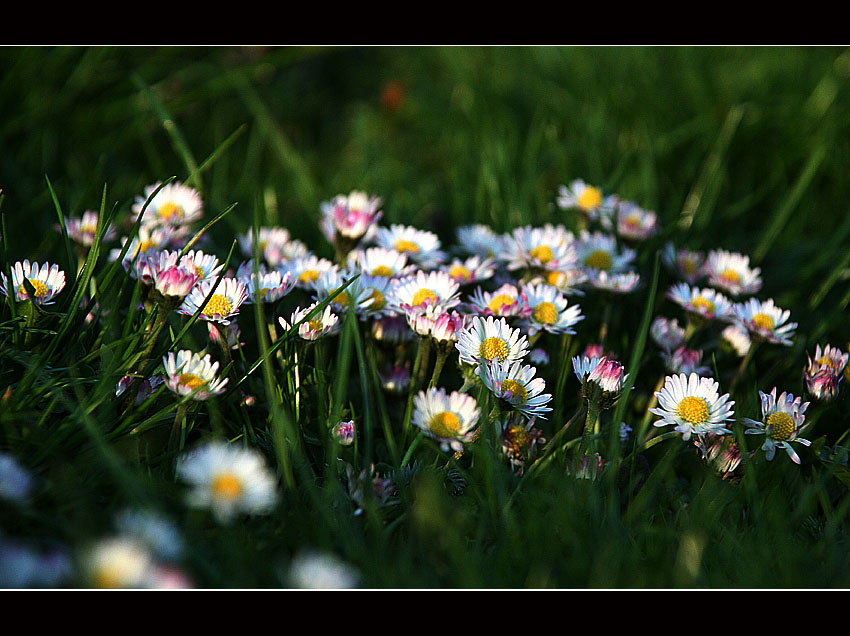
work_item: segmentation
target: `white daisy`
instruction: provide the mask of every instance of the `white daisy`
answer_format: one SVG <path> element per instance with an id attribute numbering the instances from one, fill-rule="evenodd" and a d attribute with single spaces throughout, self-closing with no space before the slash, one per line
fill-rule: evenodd
<path id="1" fill-rule="evenodd" d="M 616 238 L 612 235 L 601 232 L 592 232 L 582 231 L 575 245 L 579 265 L 589 273 L 594 270 L 603 270 L 611 273 L 626 271 L 632 266 L 636 256 L 636 251 L 628 247 L 618 247 Z"/>
<path id="2" fill-rule="evenodd" d="M 272 268 L 278 268 L 288 261 L 305 257 L 310 253 L 303 241 L 292 238 L 290 233 L 286 228 L 274 226 L 276 227 L 260 227 L 257 235 L 259 256 L 267 264 Z M 253 258 L 254 253 L 253 236 L 253 228 L 249 228 L 247 233 L 236 235 L 244 258 Z"/>
<path id="3" fill-rule="evenodd" d="M 822 350 L 820 344 L 817 344 L 813 359 L 807 352 L 808 362 L 806 372 L 812 375 L 825 368 L 837 376 L 841 376 L 850 358 L 850 354 L 842 352 L 841 350 L 828 344 Z"/>
<path id="4" fill-rule="evenodd" d="M 557 204 L 563 210 L 578 210 L 584 213 L 591 219 L 596 219 L 602 216 L 607 216 L 611 214 L 611 200 L 604 197 L 601 189 L 588 184 L 581 179 L 574 179 L 569 186 L 561 185 L 558 189 Z"/>
<path id="5" fill-rule="evenodd" d="M 469 298 L 467 305 L 471 311 L 485 316 L 506 317 L 527 317 L 531 310 L 527 304 L 524 291 L 511 283 L 505 283 L 492 292 L 487 292 L 478 287 Z"/>
<path id="6" fill-rule="evenodd" d="M 379 208 L 381 204 L 380 198 L 356 190 L 347 195 L 338 195 L 330 201 L 322 202 L 320 206 L 323 217 L 320 223 L 320 228 L 327 239 L 333 244 L 338 237 L 351 241 L 368 240 L 376 228 L 376 224 L 384 214 Z"/>
<path id="7" fill-rule="evenodd" d="M 721 340 L 733 349 L 736 355 L 743 358 L 747 353 L 751 345 L 751 341 L 747 330 L 739 325 L 735 324 L 730 324 L 721 331 Z"/>
<path id="8" fill-rule="evenodd" d="M 287 332 L 298 323 L 298 336 L 305 340 L 315 340 L 319 338 L 334 335 L 342 328 L 339 318 L 333 311 L 331 306 L 327 305 L 324 310 L 317 313 L 307 320 L 303 320 L 312 313 L 320 303 L 315 303 L 303 309 L 299 307 L 291 314 L 291 325 L 281 317 L 278 319 L 281 326 Z"/>
<path id="9" fill-rule="evenodd" d="M 542 227 L 536 227 L 528 226 L 516 228 L 504 238 L 501 257 L 509 270 L 526 269 L 558 270 L 569 269 L 575 266 L 578 258 L 574 247 L 575 237 L 562 226 L 556 226 L 548 224 Z"/>
<path id="10" fill-rule="evenodd" d="M 411 420 L 412 424 L 420 429 L 428 436 L 436 440 L 443 450 L 463 451 L 464 445 L 474 441 L 476 434 L 475 426 L 481 414 L 474 397 L 454 390 L 450 395 L 442 388 L 431 388 L 426 391 L 420 391 L 414 398 L 414 409 Z"/>
<path id="11" fill-rule="evenodd" d="M 238 514 L 265 514 L 270 512 L 277 502 L 277 479 L 273 471 L 268 468 L 263 457 L 257 450 L 219 442 L 209 442 L 186 454 L 178 461 L 176 473 L 179 479 L 189 484 L 192 489 L 188 496 L 188 503 L 193 506 L 210 508 L 219 522 L 228 522 Z"/>
<path id="12" fill-rule="evenodd" d="M 688 376 L 683 373 L 666 377 L 661 391 L 655 393 L 659 407 L 649 408 L 650 412 L 663 418 L 653 424 L 658 427 L 673 425 L 676 431 L 682 434 L 682 439 L 687 442 L 693 433 L 701 438 L 705 433 L 727 434 L 732 432 L 724 427 L 724 423 L 732 419 L 734 401 L 729 401 L 729 394 L 719 395 L 719 383 L 711 378 L 701 377 L 696 373 L 692 373 Z"/>
<path id="13" fill-rule="evenodd" d="M 589 401 L 598 396 L 600 406 L 606 409 L 611 407 L 619 398 L 623 391 L 629 376 L 624 370 L 624 366 L 618 361 L 605 355 L 599 356 L 577 356 L 572 359 L 574 372 L 582 384 L 582 396 Z"/>
<path id="14" fill-rule="evenodd" d="M 354 278 L 357 274 L 352 270 L 340 270 L 335 268 L 320 273 L 315 282 L 315 301 L 321 302 L 331 296 L 340 289 L 345 288 L 342 292 L 337 294 L 330 303 L 336 313 L 340 313 L 352 308 L 358 316 L 368 311 L 369 306 L 379 299 L 377 296 L 373 297 L 372 290 L 363 286 L 360 277 Z"/>
<path id="15" fill-rule="evenodd" d="M 633 202 L 622 200 L 616 206 L 616 222 L 617 234 L 622 238 L 634 241 L 643 241 L 659 231 L 657 213 L 643 209 Z"/>
<path id="16" fill-rule="evenodd" d="M 205 320 L 227 325 L 238 316 L 241 306 L 247 298 L 247 288 L 245 283 L 235 278 L 226 277 L 221 279 L 213 294 L 209 295 L 217 281 L 212 279 L 203 281 L 194 287 L 178 309 L 179 313 L 191 316 L 201 307 L 199 318 Z"/>
<path id="17" fill-rule="evenodd" d="M 446 255 L 441 249 L 441 242 L 435 233 L 399 224 L 394 224 L 389 227 L 378 227 L 375 239 L 377 245 L 386 249 L 393 249 L 406 255 L 410 261 L 425 269 L 429 269 L 437 266 L 445 260 Z"/>
<path id="18" fill-rule="evenodd" d="M 747 427 L 746 434 L 765 434 L 765 441 L 761 448 L 765 453 L 765 457 L 769 462 L 773 459 L 777 448 L 785 450 L 792 461 L 797 464 L 801 463 L 800 458 L 791 446 L 792 443 L 799 443 L 805 446 L 810 446 L 811 442 L 799 436 L 807 427 L 804 414 L 810 403 L 803 403 L 800 397 L 795 398 L 792 394 L 784 392 L 777 397 L 777 390 L 775 386 L 769 395 L 759 391 L 761 405 L 762 417 L 760 421 L 747 418 L 741 418 Z"/>
<path id="19" fill-rule="evenodd" d="M 177 237 L 174 229 L 170 226 L 147 226 L 141 225 L 138 230 L 138 234 L 127 244 L 127 238 L 122 238 L 120 248 L 115 248 L 110 251 L 110 260 L 116 260 L 126 244 L 127 249 L 121 261 L 123 268 L 135 277 L 134 264 L 140 254 L 168 249 Z"/>
<path id="20" fill-rule="evenodd" d="M 145 210 L 142 225 L 147 226 L 169 226 L 178 228 L 195 222 L 202 217 L 203 203 L 199 191 L 178 181 L 174 181 L 164 186 L 153 198 Z M 143 196 L 137 196 L 132 208 L 136 221 L 142 212 L 143 206 L 148 197 L 162 184 L 158 183 L 145 187 Z"/>
<path id="21" fill-rule="evenodd" d="M 722 294 L 710 288 L 691 287 L 686 283 L 682 282 L 674 285 L 667 292 L 666 296 L 692 314 L 708 320 L 718 320 L 731 319 L 734 315 L 732 303 Z"/>
<path id="22" fill-rule="evenodd" d="M 84 212 L 81 217 L 67 217 L 65 220 L 65 225 L 70 239 L 85 247 L 91 246 L 95 238 L 98 226 L 99 214 L 90 210 Z M 104 236 L 104 241 L 109 241 L 115 239 L 117 235 L 114 227 L 108 227 Z"/>
<path id="23" fill-rule="evenodd" d="M 23 262 L 17 261 L 11 271 L 11 287 L 14 291 L 16 302 L 22 302 L 30 299 L 30 293 L 23 282 L 27 280 L 33 289 L 34 294 L 31 300 L 37 305 L 48 305 L 53 303 L 53 298 L 62 291 L 66 283 L 64 271 L 60 270 L 57 264 L 50 265 L 47 261 L 40 265 L 36 262 L 31 263 L 26 258 Z M 5 273 L 0 273 L 0 290 L 4 295 L 9 296 L 9 284 Z"/>
<path id="24" fill-rule="evenodd" d="M 640 275 L 634 271 L 624 272 L 610 273 L 604 270 L 589 270 L 588 274 L 590 285 L 596 289 L 619 294 L 629 293 L 635 290 L 640 282 Z"/>
<path id="25" fill-rule="evenodd" d="M 175 355 L 172 351 L 162 358 L 166 375 L 165 382 L 169 389 L 181 397 L 189 395 L 195 400 L 206 400 L 213 396 L 223 393 L 229 378 L 218 378 L 219 362 L 213 362 L 209 353 L 203 356 L 190 350 L 181 350 Z"/>
<path id="26" fill-rule="evenodd" d="M 542 330 L 552 333 L 565 334 L 576 334 L 573 326 L 584 318 L 578 305 L 568 306 L 568 301 L 555 287 L 545 284 L 525 285 L 523 288 L 526 304 L 529 310 L 525 321 L 529 335 L 533 335 Z"/>
<path id="27" fill-rule="evenodd" d="M 735 321 L 748 330 L 752 338 L 759 339 L 788 346 L 792 344 L 793 331 L 797 327 L 797 323 L 788 322 L 790 311 L 781 309 L 775 305 L 772 299 L 761 301 L 751 297 L 746 302 L 733 305 L 734 317 Z"/>
<path id="28" fill-rule="evenodd" d="M 496 265 L 494 259 L 490 258 L 483 258 L 477 255 L 473 255 L 465 259 L 453 259 L 451 263 L 443 266 L 442 269 L 444 271 L 461 286 L 483 281 L 492 278 L 496 269 Z"/>
<path id="29" fill-rule="evenodd" d="M 750 268 L 749 257 L 741 254 L 718 249 L 709 252 L 704 265 L 704 271 L 708 278 L 708 284 L 718 288 L 734 296 L 755 294 L 761 289 L 762 285 L 759 268 Z"/>
<path id="30" fill-rule="evenodd" d="M 529 419 L 540 417 L 545 420 L 543 413 L 553 410 L 546 405 L 551 401 L 552 395 L 543 393 L 546 385 L 544 379 L 536 376 L 536 368 L 529 365 L 524 365 L 519 361 L 500 363 L 497 359 L 487 364 L 478 366 L 475 371 L 486 387 L 498 398 L 508 403 L 510 407 Z"/>
<path id="31" fill-rule="evenodd" d="M 96 544 L 87 548 L 81 559 L 84 573 L 92 587 L 100 589 L 132 589 L 148 587 L 148 576 L 154 564 L 154 557 L 149 548 L 135 538 L 119 536 L 99 540 Z"/>
<path id="32" fill-rule="evenodd" d="M 650 335 L 659 347 L 666 351 L 671 351 L 684 344 L 686 331 L 679 324 L 677 319 L 669 319 L 659 316 L 654 319 L 650 329 Z"/>
<path id="33" fill-rule="evenodd" d="M 412 273 L 416 266 L 409 264 L 407 255 L 396 250 L 379 247 L 370 247 L 370 248 L 354 250 L 348 253 L 347 261 L 349 266 L 365 274 L 377 277 L 384 277 L 389 279 L 401 277 Z"/>
<path id="34" fill-rule="evenodd" d="M 496 258 L 502 253 L 504 237 L 496 233 L 493 229 L 486 225 L 482 224 L 471 224 L 458 227 L 456 230 L 456 236 L 459 250 L 466 254 L 479 256 L 481 258 Z"/>
<path id="35" fill-rule="evenodd" d="M 285 262 L 279 266 L 279 270 L 283 273 L 290 272 L 292 279 L 299 288 L 310 290 L 314 290 L 317 279 L 322 272 L 338 271 L 339 267 L 328 259 L 318 257 L 311 254 L 306 254 Z"/>
<path id="36" fill-rule="evenodd" d="M 669 270 L 678 277 L 683 279 L 692 285 L 704 276 L 703 265 L 705 260 L 705 256 L 702 252 L 692 251 L 685 248 L 676 249 L 673 244 L 668 242 L 665 246 L 662 252 L 662 261 Z"/>
<path id="37" fill-rule="evenodd" d="M 424 310 L 428 305 L 439 305 L 447 309 L 454 307 L 459 303 L 459 285 L 447 273 L 440 271 L 433 271 L 426 273 L 420 269 L 414 274 L 401 279 L 390 288 L 387 301 L 392 308 L 399 313 Z"/>
<path id="38" fill-rule="evenodd" d="M 288 582 L 291 587 L 298 589 L 329 590 L 352 589 L 357 587 L 360 576 L 359 571 L 353 566 L 343 561 L 331 553 L 303 552 L 295 556 L 289 566 Z"/>
<path id="39" fill-rule="evenodd" d="M 498 319 L 490 317 L 474 317 L 468 326 L 459 331 L 456 346 L 461 361 L 473 365 L 478 365 L 481 361 L 490 362 L 496 359 L 500 362 L 521 360 L 528 353 L 529 345 L 526 336 L 522 335 L 520 329 L 511 328 L 503 317 Z"/>
<path id="40" fill-rule="evenodd" d="M 201 250 L 190 250 L 181 258 L 181 266 L 191 269 L 196 273 L 200 280 L 216 279 L 221 273 L 224 266 L 215 255 L 206 253 Z"/>

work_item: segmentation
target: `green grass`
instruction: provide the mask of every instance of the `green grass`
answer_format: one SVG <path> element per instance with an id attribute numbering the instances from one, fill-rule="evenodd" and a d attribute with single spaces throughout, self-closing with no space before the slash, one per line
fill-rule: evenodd
<path id="1" fill-rule="evenodd" d="M 810 406 L 812 449 L 802 449 L 803 465 L 793 465 L 781 450 L 770 463 L 759 452 L 744 461 L 742 479 L 722 480 L 676 436 L 633 454 L 616 440 L 616 425 L 623 420 L 638 432 L 663 366 L 646 329 L 655 315 L 680 315 L 664 294 L 674 280 L 656 256 L 666 242 L 705 251 L 718 247 L 747 254 L 762 270 L 761 298 L 773 298 L 798 324 L 793 346 L 762 345 L 734 391 L 736 417 L 758 417 L 758 389 L 804 394 L 802 368 L 817 343 L 848 349 L 850 162 L 850 52 L 833 47 L 330 47 L 268 48 L 6 47 L 0 50 L 0 172 L 3 272 L 24 258 L 60 264 L 69 285 L 31 330 L 18 320 L 34 310 L 6 301 L 0 311 L 0 394 L 0 451 L 11 453 L 34 475 L 35 488 L 29 505 L 0 501 L 0 540 L 68 551 L 76 569 L 61 585 L 88 586 L 79 568 L 89 545 L 113 533 L 117 512 L 151 505 L 176 524 L 187 546 L 178 564 L 199 588 L 285 587 L 292 558 L 310 549 L 334 554 L 360 572 L 360 586 L 375 588 L 668 588 L 849 587 L 847 460 L 841 460 L 850 410 L 844 384 L 836 402 Z M 146 186 L 173 178 L 199 188 L 206 205 L 200 246 L 236 267 L 243 258 L 233 240 L 253 227 L 282 225 L 319 255 L 333 260 L 333 248 L 319 231 L 320 204 L 356 188 L 382 197 L 383 224 L 403 223 L 434 231 L 451 247 L 457 226 L 482 222 L 502 233 L 524 224 L 573 223 L 554 203 L 558 186 L 578 177 L 658 212 L 663 231 L 640 248 L 636 265 L 643 287 L 613 303 L 607 343 L 625 365 L 635 389 L 601 417 L 600 446 L 614 463 L 598 481 L 574 479 L 564 465 L 581 432 L 582 416 L 552 444 L 552 438 L 583 404 L 569 358 L 596 340 L 605 305 L 597 294 L 573 298 L 587 316 L 569 341 L 543 337 L 553 363 L 541 369 L 557 406 L 555 417 L 539 424 L 550 443 L 546 464 L 520 478 L 511 470 L 487 429 L 459 460 L 402 428 L 408 396 L 383 393 L 376 375 L 391 354 L 353 319 L 317 351 L 266 327 L 307 299 L 296 294 L 240 316 L 245 348 L 233 356 L 228 392 L 217 399 L 189 405 L 178 451 L 215 435 L 261 451 L 280 476 L 280 503 L 271 513 L 224 525 L 184 503 L 185 487 L 173 478 L 174 449 L 168 444 L 179 401 L 165 389 L 134 410 L 115 397 L 116 381 L 149 357 L 155 365 L 167 351 L 207 346 L 206 327 L 172 313 L 155 343 L 148 342 L 151 313 L 137 307 L 139 288 L 108 256 L 115 243 L 97 243 L 77 276 L 77 254 L 57 223 L 91 209 L 128 235 L 130 207 Z M 381 508 L 367 496 L 361 515 L 349 495 L 344 463 L 394 477 L 399 503 Z M 328 423 L 354 417 L 360 429 L 356 448 L 328 444 Z M 707 356 L 724 393 L 731 386 L 738 361 L 718 348 Z M 464 382 L 450 357 L 439 384 L 455 390 Z M 296 352 L 304 397 L 297 410 L 292 391 Z M 402 101 L 388 105 L 384 90 L 402 86 Z M 95 288 L 100 320 L 86 322 Z M 742 435 L 736 437 L 755 452 L 759 438 Z M 416 349 L 403 352 L 412 365 Z"/>

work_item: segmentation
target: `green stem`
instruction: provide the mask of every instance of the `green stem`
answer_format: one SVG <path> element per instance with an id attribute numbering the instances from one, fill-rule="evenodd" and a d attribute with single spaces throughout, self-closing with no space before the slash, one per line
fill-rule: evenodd
<path id="1" fill-rule="evenodd" d="M 168 453 L 170 455 L 174 454 L 178 449 L 182 431 L 186 413 L 189 405 L 187 401 L 179 405 L 172 427 L 167 447 Z"/>
<path id="2" fill-rule="evenodd" d="M 445 363 L 452 350 L 447 346 L 437 345 L 437 355 L 431 379 L 428 386 L 432 388 L 436 386 L 442 372 Z"/>
<path id="3" fill-rule="evenodd" d="M 429 343 L 426 338 L 420 338 L 412 372 L 407 402 L 402 428 L 402 439 L 406 440 L 410 431 L 410 422 L 413 406 L 413 400 L 418 388 L 418 379 L 420 375 L 423 359 Z"/>
<path id="4" fill-rule="evenodd" d="M 600 396 L 598 391 L 593 391 L 592 395 L 587 400 L 587 410 L 582 440 L 579 447 L 579 455 L 583 454 L 592 454 L 595 445 L 593 437 L 599 416 L 602 409 L 600 403 Z"/>

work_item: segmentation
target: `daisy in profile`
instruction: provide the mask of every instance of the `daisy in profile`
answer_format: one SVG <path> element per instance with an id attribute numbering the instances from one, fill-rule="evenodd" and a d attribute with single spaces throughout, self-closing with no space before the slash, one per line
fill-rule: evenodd
<path id="1" fill-rule="evenodd" d="M 201 282 L 203 280 L 215 279 L 220 275 L 224 266 L 215 255 L 206 253 L 201 250 L 190 250 L 181 259 L 181 266 L 193 270 Z M 241 273 L 236 275 L 241 278 Z"/>
<path id="2" fill-rule="evenodd" d="M 719 395 L 719 383 L 711 378 L 699 376 L 696 372 L 689 375 L 681 374 L 667 376 L 661 391 L 655 393 L 658 402 L 658 406 L 648 410 L 662 418 L 653 424 L 657 427 L 671 425 L 681 434 L 684 441 L 688 441 L 693 434 L 701 438 L 705 433 L 719 434 L 731 433 L 725 426 L 725 422 L 732 420 L 734 413 L 731 408 L 735 401 L 729 401 L 729 394 Z"/>
<path id="3" fill-rule="evenodd" d="M 330 260 L 310 254 L 307 254 L 282 263 L 278 269 L 283 273 L 289 272 L 297 287 L 308 290 L 315 290 L 316 281 L 322 273 L 334 271 L 338 271 L 339 267 Z"/>
<path id="4" fill-rule="evenodd" d="M 378 227 L 376 235 L 374 239 L 378 246 L 388 249 L 393 249 L 406 255 L 411 262 L 423 268 L 428 269 L 435 267 L 444 262 L 446 255 L 441 249 L 441 242 L 435 233 L 400 224 L 394 224 L 389 227 Z"/>
<path id="5" fill-rule="evenodd" d="M 414 274 L 399 280 L 389 291 L 388 303 L 398 314 L 407 311 L 423 311 L 428 305 L 439 305 L 448 310 L 460 303 L 459 284 L 443 271 L 433 271 L 426 273 L 420 269 Z"/>
<path id="6" fill-rule="evenodd" d="M 97 212 L 89 210 L 84 212 L 80 217 L 66 217 L 65 223 L 69 238 L 77 244 L 83 247 L 88 247 L 92 245 L 97 232 L 99 216 Z M 114 240 L 117 235 L 114 227 L 108 227 L 103 238 L 106 241 Z"/>
<path id="7" fill-rule="evenodd" d="M 708 278 L 708 284 L 734 296 L 756 294 L 762 287 L 762 281 L 760 277 L 760 268 L 750 268 L 749 257 L 741 254 L 718 249 L 709 252 L 704 265 L 704 271 Z"/>
<path id="8" fill-rule="evenodd" d="M 51 305 L 55 296 L 62 291 L 66 283 L 64 271 L 60 270 L 57 264 L 50 265 L 47 261 L 40 265 L 36 262 L 31 263 L 26 259 L 22 262 L 16 262 L 11 271 L 11 288 L 14 292 L 16 301 L 21 302 L 29 300 L 38 305 Z M 10 296 L 10 285 L 5 273 L 0 273 L 0 290 L 5 296 Z M 32 295 L 25 284 L 26 280 L 32 288 Z"/>
<path id="9" fill-rule="evenodd" d="M 762 417 L 759 421 L 747 418 L 741 418 L 747 427 L 746 434 L 765 434 L 765 441 L 761 448 L 765 453 L 766 460 L 770 461 L 774 458 L 776 449 L 784 449 L 792 461 L 798 465 L 802 462 L 792 447 L 792 443 L 798 443 L 809 447 L 812 442 L 798 436 L 809 426 L 805 421 L 805 412 L 810 403 L 803 403 L 800 397 L 795 398 L 792 394 L 784 392 L 777 397 L 777 390 L 775 386 L 769 395 L 759 391 L 761 405 Z"/>
<path id="10" fill-rule="evenodd" d="M 575 244 L 579 265 L 589 272 L 596 270 L 606 271 L 610 273 L 626 271 L 631 267 L 636 256 L 636 251 L 627 247 L 618 248 L 615 236 L 601 232 L 588 232 L 583 230 Z"/>
<path id="11" fill-rule="evenodd" d="M 462 286 L 480 282 L 492 278 L 496 270 L 496 264 L 493 258 L 483 258 L 477 255 L 473 255 L 463 260 L 455 258 L 452 262 L 443 266 L 441 271 L 444 271 L 455 281 Z"/>
<path id="12" fill-rule="evenodd" d="M 203 281 L 194 287 L 178 309 L 179 313 L 192 316 L 200 309 L 199 319 L 216 322 L 223 325 L 227 325 L 237 317 L 241 306 L 247 300 L 247 287 L 245 283 L 235 278 L 228 277 L 221 279 L 211 296 L 211 292 L 217 281 L 213 280 Z"/>
<path id="13" fill-rule="evenodd" d="M 277 479 L 273 471 L 268 468 L 262 455 L 256 450 L 222 442 L 209 442 L 194 449 L 179 459 L 176 472 L 179 479 L 191 487 L 187 502 L 192 506 L 210 508 L 218 522 L 227 523 L 240 514 L 265 514 L 270 512 L 277 503 Z"/>
<path id="14" fill-rule="evenodd" d="M 169 389 L 181 397 L 189 395 L 195 400 L 203 401 L 223 392 L 229 378 L 218 378 L 219 363 L 211 360 L 210 353 L 203 356 L 190 350 L 181 350 L 175 355 L 172 351 L 162 358 L 166 376 L 165 382 Z"/>
<path id="15" fill-rule="evenodd" d="M 145 210 L 142 225 L 149 226 L 169 226 L 177 228 L 190 224 L 200 219 L 202 215 L 203 205 L 200 193 L 195 189 L 185 185 L 178 181 L 174 181 L 162 187 L 153 198 Z M 143 195 L 138 195 L 132 208 L 137 220 L 146 201 L 155 190 L 160 187 L 161 182 L 145 187 Z"/>
<path id="16" fill-rule="evenodd" d="M 722 294 L 710 288 L 692 287 L 685 282 L 674 284 L 667 292 L 667 297 L 691 314 L 706 320 L 718 320 L 731 319 L 734 315 L 732 303 Z"/>
<path id="17" fill-rule="evenodd" d="M 568 301 L 555 287 L 544 284 L 537 285 L 525 285 L 523 289 L 525 296 L 525 301 L 529 311 L 525 320 L 529 336 L 532 336 L 541 331 L 559 334 L 575 334 L 574 325 L 584 318 L 578 305 L 568 305 Z"/>
<path id="18" fill-rule="evenodd" d="M 115 260 L 121 256 L 121 252 L 126 244 L 127 248 L 121 262 L 124 269 L 129 272 L 131 276 L 135 276 L 134 263 L 141 254 L 169 249 L 174 241 L 178 238 L 172 226 L 147 226 L 141 225 L 138 230 L 138 234 L 129 241 L 125 236 L 121 241 L 121 247 L 112 249 L 110 253 L 110 260 Z"/>
<path id="19" fill-rule="evenodd" d="M 509 270 L 525 269 L 530 270 L 554 270 L 574 267 L 577 261 L 577 256 L 573 245 L 575 238 L 572 233 L 562 226 L 548 224 L 542 227 L 536 227 L 528 226 L 516 228 L 504 238 L 504 252 L 502 256 Z"/>
<path id="20" fill-rule="evenodd" d="M 330 305 L 326 306 L 324 310 L 314 314 L 309 319 L 305 320 L 315 310 L 319 303 L 315 303 L 303 309 L 297 307 L 291 316 L 291 326 L 281 316 L 278 320 L 283 329 L 288 332 L 293 326 L 297 325 L 299 338 L 311 341 L 338 333 L 341 328 L 338 315 L 334 313 Z"/>
<path id="21" fill-rule="evenodd" d="M 589 185 L 581 179 L 574 179 L 568 186 L 562 185 L 558 187 L 557 205 L 563 210 L 578 210 L 588 216 L 589 219 L 594 220 L 611 214 L 611 199 L 606 201 L 602 191 L 599 187 Z"/>
<path id="22" fill-rule="evenodd" d="M 498 234 L 490 227 L 484 224 L 471 224 L 458 227 L 456 231 L 456 236 L 458 244 L 458 248 L 462 253 L 470 255 L 476 255 L 482 258 L 497 258 L 502 252 L 504 237 Z"/>
<path id="23" fill-rule="evenodd" d="M 428 436 L 437 441 L 444 451 L 451 450 L 457 452 L 463 451 L 464 445 L 473 442 L 477 433 L 475 427 L 481 414 L 474 397 L 457 391 L 447 394 L 444 388 L 431 388 L 426 391 L 420 391 L 414 398 L 414 409 L 411 422 Z"/>
<path id="24" fill-rule="evenodd" d="M 473 365 L 477 365 L 481 362 L 488 363 L 496 360 L 500 362 L 521 360 L 529 352 L 529 345 L 526 336 L 521 333 L 520 329 L 511 328 L 503 318 L 496 319 L 491 316 L 473 318 L 469 324 L 458 332 L 456 347 L 459 352 L 459 359 L 463 362 Z"/>
<path id="25" fill-rule="evenodd" d="M 604 409 L 610 408 L 617 402 L 624 389 L 629 376 L 624 370 L 624 366 L 618 361 L 604 355 L 600 357 L 577 356 L 572 359 L 573 369 L 582 386 L 582 396 L 589 402 L 598 396 L 600 406 Z"/>
<path id="26" fill-rule="evenodd" d="M 542 415 L 552 409 L 546 405 L 552 400 L 552 395 L 542 393 L 545 389 L 545 382 L 541 377 L 536 377 L 536 368 L 529 365 L 522 365 L 521 361 L 499 363 L 494 361 L 476 368 L 475 373 L 479 376 L 486 387 L 499 399 L 529 419 L 537 417 L 546 418 Z"/>
<path id="27" fill-rule="evenodd" d="M 644 210 L 635 203 L 628 201 L 618 201 L 616 208 L 616 224 L 617 234 L 622 238 L 633 241 L 643 241 L 659 231 L 658 219 L 656 212 Z"/>
<path id="28" fill-rule="evenodd" d="M 469 298 L 468 305 L 471 311 L 485 316 L 506 317 L 526 317 L 529 311 L 524 291 L 511 283 L 505 283 L 492 292 L 487 292 L 478 287 Z"/>
<path id="29" fill-rule="evenodd" d="M 671 273 L 692 285 L 704 276 L 703 266 L 705 261 L 705 254 L 701 252 L 689 250 L 685 248 L 676 249 L 672 243 L 666 243 L 662 253 L 662 261 Z"/>
<path id="30" fill-rule="evenodd" d="M 322 202 L 320 206 L 322 214 L 320 229 L 331 244 L 346 243 L 350 246 L 355 244 L 361 240 L 368 240 L 376 229 L 376 224 L 384 213 L 379 209 L 382 201 L 379 197 L 369 195 L 364 192 L 354 190 L 347 195 L 339 194 L 330 201 Z"/>
<path id="31" fill-rule="evenodd" d="M 250 304 L 258 300 L 269 303 L 274 302 L 286 295 L 294 288 L 295 284 L 290 272 L 282 273 L 278 270 L 249 272 L 238 279 L 246 285 L 246 296 L 245 303 Z"/>
<path id="32" fill-rule="evenodd" d="M 828 344 L 822 350 L 821 345 L 817 343 L 814 358 L 807 353 L 808 364 L 806 371 L 812 375 L 825 368 L 837 376 L 841 375 L 847 365 L 850 358 L 850 354 L 842 352 L 841 350 Z"/>
<path id="33" fill-rule="evenodd" d="M 356 272 L 348 270 L 341 270 L 336 267 L 319 274 L 314 285 L 315 293 L 315 298 L 319 303 L 336 293 L 330 303 L 336 313 L 341 313 L 349 309 L 360 315 L 367 311 L 369 306 L 375 302 L 376 298 L 373 298 L 371 291 L 363 286 L 359 277 L 355 278 Z M 341 288 L 343 292 L 337 293 Z"/>
<path id="34" fill-rule="evenodd" d="M 574 267 L 568 267 L 561 269 L 554 269 L 548 270 L 540 274 L 532 276 L 528 282 L 532 284 L 539 284 L 544 283 L 558 289 L 561 293 L 569 295 L 584 295 L 583 291 L 578 288 L 589 281 L 589 276 L 587 272 L 576 264 Z"/>
<path id="35" fill-rule="evenodd" d="M 257 236 L 259 256 L 269 267 L 276 269 L 288 261 L 307 256 L 309 251 L 304 243 L 291 237 L 290 232 L 285 228 L 277 226 L 269 227 L 260 227 Z M 254 258 L 254 239 L 253 228 L 249 228 L 246 233 L 237 235 L 237 239 L 244 258 Z"/>
<path id="36" fill-rule="evenodd" d="M 793 331 L 797 327 L 797 323 L 788 322 L 790 311 L 781 309 L 775 305 L 772 299 L 761 301 L 751 297 L 746 302 L 733 305 L 734 315 L 736 322 L 748 330 L 752 338 L 788 346 L 792 344 Z"/>
<path id="37" fill-rule="evenodd" d="M 412 273 L 416 266 L 409 264 L 407 255 L 398 251 L 381 247 L 371 247 L 364 249 L 359 249 L 349 252 L 347 260 L 349 267 L 365 274 L 376 277 L 383 277 L 389 279 L 398 278 Z"/>
<path id="38" fill-rule="evenodd" d="M 822 350 L 818 343 L 813 359 L 807 351 L 807 365 L 804 369 L 804 380 L 809 394 L 816 399 L 822 401 L 829 401 L 837 394 L 840 382 L 848 363 L 848 354 L 828 344 Z"/>
<path id="39" fill-rule="evenodd" d="M 590 285 L 596 289 L 616 294 L 624 294 L 633 292 L 638 286 L 640 282 L 640 275 L 636 272 L 631 271 L 610 273 L 604 270 L 590 270 L 588 280 Z"/>

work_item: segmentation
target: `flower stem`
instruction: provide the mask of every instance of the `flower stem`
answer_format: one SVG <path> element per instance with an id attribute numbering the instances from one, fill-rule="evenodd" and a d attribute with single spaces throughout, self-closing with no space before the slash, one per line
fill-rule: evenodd
<path id="1" fill-rule="evenodd" d="M 437 355 L 432 375 L 428 387 L 432 388 L 436 385 L 438 381 L 445 363 L 451 351 L 450 347 L 442 346 L 437 346 Z"/>
<path id="2" fill-rule="evenodd" d="M 581 442 L 579 448 L 579 455 L 584 454 L 591 454 L 595 450 L 593 437 L 601 409 L 599 392 L 595 390 L 587 400 L 587 410 L 584 429 Z"/>

